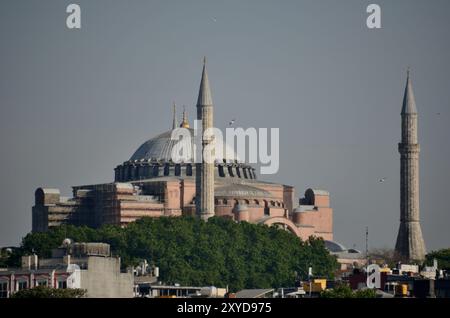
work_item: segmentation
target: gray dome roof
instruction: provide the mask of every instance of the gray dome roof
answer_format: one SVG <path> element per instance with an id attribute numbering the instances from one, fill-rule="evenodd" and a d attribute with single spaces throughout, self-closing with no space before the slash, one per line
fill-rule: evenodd
<path id="1" fill-rule="evenodd" d="M 185 157 L 189 158 L 187 162 L 193 162 L 194 150 L 194 145 L 195 141 L 194 136 L 194 129 L 190 128 L 184 128 L 189 130 L 191 134 L 191 139 L 171 140 L 172 130 L 167 131 L 143 143 L 131 157 L 129 161 L 154 159 L 158 160 L 169 161 L 172 159 L 172 153 L 175 146 L 180 149 L 189 150 Z M 234 161 L 237 156 L 227 144 L 223 151 L 223 158 L 216 158 L 216 160 L 221 161 L 224 159 L 229 162 Z M 223 146 L 221 140 L 216 140 L 216 148 Z M 227 151 L 235 156 L 234 157 L 226 158 Z M 221 152 L 216 151 L 217 155 Z"/>
<path id="2" fill-rule="evenodd" d="M 239 197 L 246 198 L 250 197 L 261 198 L 271 198 L 272 194 L 269 192 L 259 188 L 247 185 L 241 184 L 232 184 L 217 188 L 214 193 L 216 197 Z"/>
<path id="3" fill-rule="evenodd" d="M 337 242 L 333 241 L 326 240 L 324 241 L 325 245 L 325 246 L 330 252 L 335 253 L 347 251 L 347 248 L 343 245 Z"/>

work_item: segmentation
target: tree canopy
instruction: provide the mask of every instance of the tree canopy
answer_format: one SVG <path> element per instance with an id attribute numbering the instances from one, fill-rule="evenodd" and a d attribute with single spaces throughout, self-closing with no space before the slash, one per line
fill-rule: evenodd
<path id="1" fill-rule="evenodd" d="M 325 298 L 375 298 L 376 296 L 376 291 L 373 289 L 365 289 L 353 291 L 348 285 L 344 284 L 340 284 L 331 289 L 326 290 L 322 292 L 321 291 L 320 297 Z"/>
<path id="2" fill-rule="evenodd" d="M 31 233 L 22 239 L 21 253 L 35 252 L 41 257 L 49 257 L 52 249 L 60 246 L 64 238 L 68 237 L 77 242 L 101 242 L 110 243 L 113 254 L 121 256 L 123 267 L 134 265 L 145 259 L 160 269 L 160 279 L 166 283 L 201 286 L 210 285 L 221 287 L 228 285 L 232 292 L 244 288 L 262 288 L 286 286 L 293 286 L 297 278 L 307 277 L 308 266 L 312 266 L 316 276 L 331 277 L 337 267 L 337 261 L 325 248 L 323 240 L 312 237 L 305 241 L 286 231 L 278 228 L 252 224 L 245 222 L 237 223 L 222 217 L 213 217 L 207 222 L 191 217 L 162 217 L 160 218 L 143 218 L 123 228 L 116 226 L 106 226 L 96 229 L 86 227 L 62 226 L 43 233 Z"/>
<path id="3" fill-rule="evenodd" d="M 86 290 L 82 289 L 60 289 L 52 288 L 44 286 L 39 286 L 29 289 L 23 289 L 11 295 L 11 298 L 81 298 L 86 294 Z"/>
<path id="4" fill-rule="evenodd" d="M 429 266 L 433 264 L 433 260 L 436 259 L 438 262 L 438 268 L 446 270 L 450 270 L 450 248 L 446 249 L 443 249 L 431 252 L 426 255 L 426 262 Z"/>

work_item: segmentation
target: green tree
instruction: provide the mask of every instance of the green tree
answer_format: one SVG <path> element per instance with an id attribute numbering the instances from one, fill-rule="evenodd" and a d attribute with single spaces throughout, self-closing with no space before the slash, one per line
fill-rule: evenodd
<path id="1" fill-rule="evenodd" d="M 101 242 L 110 243 L 113 254 L 121 256 L 123 267 L 137 265 L 143 258 L 160 268 L 160 280 L 170 284 L 177 283 L 185 285 L 203 285 L 229 286 L 231 291 L 247 288 L 262 288 L 286 286 L 293 286 L 297 275 L 303 278 L 307 276 L 308 267 L 313 266 L 315 275 L 332 278 L 338 262 L 325 248 L 323 240 L 312 237 L 305 241 L 282 229 L 243 222 L 238 223 L 221 217 L 213 217 L 207 222 L 191 217 L 162 217 L 158 218 L 142 218 L 124 228 L 109 225 L 96 229 L 84 227 L 62 226 L 43 233 L 30 233 L 23 239 L 21 249 L 23 253 L 36 252 L 41 257 L 49 257 L 52 249 L 60 246 L 64 238 L 68 237 L 77 242 Z"/>
<path id="2" fill-rule="evenodd" d="M 426 255 L 426 263 L 431 266 L 433 264 L 433 260 L 436 259 L 438 262 L 438 268 L 446 270 L 450 270 L 450 248 L 446 249 L 443 249 L 431 252 Z"/>
<path id="3" fill-rule="evenodd" d="M 322 292 L 321 291 L 320 297 L 325 298 L 375 298 L 376 296 L 376 291 L 373 289 L 366 289 L 353 291 L 348 285 L 344 284 L 338 284 L 335 288 L 326 290 Z"/>
<path id="4" fill-rule="evenodd" d="M 81 289 L 57 289 L 44 286 L 36 286 L 38 287 L 28 289 L 24 289 L 12 294 L 11 298 L 80 298 L 85 296 L 87 290 Z"/>

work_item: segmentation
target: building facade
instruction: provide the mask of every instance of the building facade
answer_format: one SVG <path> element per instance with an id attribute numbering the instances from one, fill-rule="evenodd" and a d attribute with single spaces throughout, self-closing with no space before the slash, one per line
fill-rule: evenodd
<path id="1" fill-rule="evenodd" d="M 86 298 L 130 298 L 134 296 L 134 278 L 132 272 L 122 272 L 120 266 L 120 258 L 110 256 L 110 245 L 102 243 L 76 243 L 64 246 L 52 251 L 52 257 L 47 259 L 39 259 L 37 255 L 22 256 L 22 268 L 0 271 L 0 298 L 8 298 L 13 294 L 18 291 L 39 286 L 45 286 L 58 289 L 77 288 L 86 290 Z"/>
<path id="2" fill-rule="evenodd" d="M 333 241 L 333 211 L 330 205 L 330 196 L 327 191 L 315 189 L 306 190 L 303 197 L 295 203 L 295 190 L 292 186 L 259 180 L 253 167 L 239 160 L 233 150 L 226 145 L 215 143 L 215 147 L 223 147 L 223 156 L 219 158 L 219 151 L 212 164 L 198 164 L 193 160 L 195 151 L 194 139 L 194 130 L 190 128 L 185 111 L 180 127 L 187 129 L 193 138 L 177 140 L 171 138 L 175 128 L 175 119 L 173 120 L 172 129 L 144 142 L 129 159 L 115 168 L 114 183 L 74 186 L 72 198 L 62 198 L 58 189 L 38 188 L 35 193 L 35 204 L 32 209 L 33 223 L 33 232 L 46 231 L 50 228 L 63 224 L 86 225 L 93 227 L 109 224 L 124 226 L 144 216 L 153 217 L 191 215 L 197 215 L 206 220 L 213 215 L 229 218 L 235 220 L 281 227 L 304 239 L 312 235 Z M 213 126 L 213 110 L 211 93 L 205 64 L 204 64 L 197 105 L 197 117 L 203 120 L 204 129 Z M 171 159 L 175 147 L 180 147 L 180 142 L 183 149 L 190 149 L 190 154 L 185 161 L 176 163 Z M 203 140 L 203 146 L 212 140 Z"/>

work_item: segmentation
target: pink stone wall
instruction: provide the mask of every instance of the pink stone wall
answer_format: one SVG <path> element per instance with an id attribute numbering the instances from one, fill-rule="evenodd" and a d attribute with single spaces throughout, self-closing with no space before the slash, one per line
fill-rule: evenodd
<path id="1" fill-rule="evenodd" d="M 329 207 L 330 205 L 330 201 L 329 196 L 323 195 L 315 195 L 314 205 L 318 207 Z"/>

